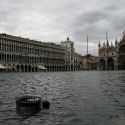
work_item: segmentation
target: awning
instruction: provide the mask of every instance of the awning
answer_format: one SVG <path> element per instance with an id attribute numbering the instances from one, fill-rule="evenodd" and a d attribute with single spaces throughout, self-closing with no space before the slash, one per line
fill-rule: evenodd
<path id="1" fill-rule="evenodd" d="M 9 66 L 6 68 L 11 69 L 15 68 L 14 69 L 17 67 L 13 66 Z"/>
<path id="2" fill-rule="evenodd" d="M 47 69 L 47 68 L 41 65 L 38 65 L 38 69 L 43 69 L 43 70 Z"/>
<path id="3" fill-rule="evenodd" d="M 0 64 L 0 69 L 6 69 L 8 67 L 6 67 L 2 64 Z"/>

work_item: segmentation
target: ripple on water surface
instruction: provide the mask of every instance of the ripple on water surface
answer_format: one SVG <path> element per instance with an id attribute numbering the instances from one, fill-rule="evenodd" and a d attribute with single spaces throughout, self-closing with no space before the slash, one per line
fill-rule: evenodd
<path id="1" fill-rule="evenodd" d="M 0 76 L 0 125 L 29 125 L 27 124 L 34 125 L 39 125 L 43 124 L 48 125 L 125 125 L 125 76 L 125 71 L 115 71 L 114 72 L 108 71 L 91 71 L 93 72 L 86 71 L 81 72 L 54 72 L 24 73 L 1 73 Z M 17 115 L 15 111 L 15 98 L 26 94 L 33 94 L 38 95 L 49 100 L 51 104 L 50 110 L 46 111 L 42 111 L 39 113 L 31 117 L 25 117 Z"/>

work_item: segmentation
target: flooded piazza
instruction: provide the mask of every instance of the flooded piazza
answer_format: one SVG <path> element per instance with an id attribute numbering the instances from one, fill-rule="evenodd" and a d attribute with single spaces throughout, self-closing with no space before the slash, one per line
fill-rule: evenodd
<path id="1" fill-rule="evenodd" d="M 82 71 L 80 72 L 48 72 L 26 73 L 1 73 L 0 76 L 0 125 L 39 125 L 43 124 L 44 125 L 125 125 L 125 97 L 124 99 L 125 93 L 125 71 Z M 51 105 L 49 110 L 44 110 L 30 117 L 20 116 L 16 112 L 15 98 L 26 94 L 38 95 L 45 99 L 49 100 Z"/>

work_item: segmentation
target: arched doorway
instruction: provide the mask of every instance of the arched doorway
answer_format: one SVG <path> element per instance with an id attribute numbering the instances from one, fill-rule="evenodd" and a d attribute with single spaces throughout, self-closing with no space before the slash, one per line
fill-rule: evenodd
<path id="1" fill-rule="evenodd" d="M 121 55 L 120 57 L 119 55 L 119 64 L 118 69 L 121 70 L 125 70 L 125 55 Z"/>
<path id="2" fill-rule="evenodd" d="M 28 67 L 28 72 L 31 72 L 32 70 L 32 68 L 30 64 Z"/>
<path id="3" fill-rule="evenodd" d="M 16 67 L 17 71 L 20 71 L 20 65 L 17 65 Z"/>
<path id="4" fill-rule="evenodd" d="M 0 61 L 2 61 L 1 54 L 0 52 Z"/>
<path id="5" fill-rule="evenodd" d="M 29 71 L 28 70 L 28 68 L 26 64 L 25 66 L 25 72 Z"/>
<path id="6" fill-rule="evenodd" d="M 36 66 L 35 68 L 35 72 L 37 72 L 38 71 L 38 67 Z"/>
<path id="7" fill-rule="evenodd" d="M 99 64 L 99 69 L 102 70 L 106 70 L 106 61 L 104 59 L 100 59 Z"/>
<path id="8" fill-rule="evenodd" d="M 125 53 L 125 44 L 124 44 L 120 46 L 119 49 L 119 53 L 122 54 L 120 53 Z"/>
<path id="9" fill-rule="evenodd" d="M 34 66 L 32 66 L 31 69 L 32 72 L 36 71 L 35 70 Z"/>
<path id="10" fill-rule="evenodd" d="M 21 65 L 21 71 L 24 72 L 24 65 Z"/>
<path id="11" fill-rule="evenodd" d="M 72 72 L 74 67 L 72 63 L 71 65 L 71 70 Z"/>
<path id="12" fill-rule="evenodd" d="M 119 50 L 119 56 L 118 60 L 119 64 L 118 69 L 121 70 L 125 70 L 125 44 L 121 44 L 123 45 L 120 45 Z"/>
<path id="13" fill-rule="evenodd" d="M 110 70 L 114 70 L 114 62 L 113 58 L 108 58 L 107 63 L 107 69 Z"/>

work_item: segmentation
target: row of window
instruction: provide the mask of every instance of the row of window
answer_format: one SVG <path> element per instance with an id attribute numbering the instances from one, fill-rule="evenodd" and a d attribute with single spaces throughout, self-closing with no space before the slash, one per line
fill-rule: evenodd
<path id="1" fill-rule="evenodd" d="M 102 56 L 107 56 L 107 54 L 99 54 Z M 112 53 L 111 55 L 113 56 L 115 54 Z"/>
<path id="2" fill-rule="evenodd" d="M 0 54 L 0 61 L 10 62 L 25 63 L 38 63 L 53 64 L 63 64 L 64 62 L 64 60 L 57 58 L 58 59 L 53 59 L 38 57 L 31 57 L 27 56 L 15 55 L 4 54 Z"/>
<path id="3" fill-rule="evenodd" d="M 0 43 L 0 51 L 15 52 L 15 53 L 28 54 L 40 55 L 49 56 L 54 56 L 54 57 L 56 56 L 63 57 L 64 55 L 65 54 L 61 52 L 61 53 L 54 51 L 48 50 L 42 49 L 44 50 L 40 49 L 37 49 L 32 47 L 31 49 L 31 47 L 19 46 L 14 45 L 10 44 L 12 45 L 8 44 Z"/>

